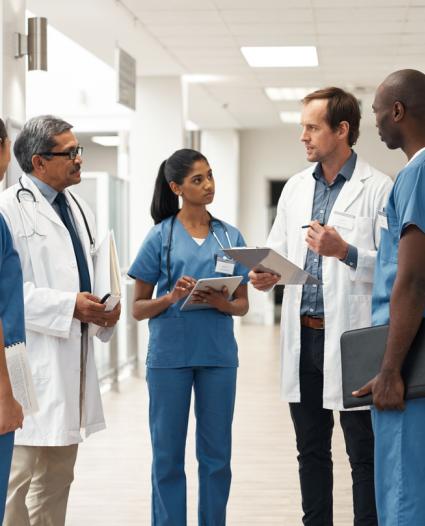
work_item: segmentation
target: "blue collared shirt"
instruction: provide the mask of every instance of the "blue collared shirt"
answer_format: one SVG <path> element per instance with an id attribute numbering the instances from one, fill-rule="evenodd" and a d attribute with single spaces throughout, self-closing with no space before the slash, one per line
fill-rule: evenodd
<path id="1" fill-rule="evenodd" d="M 357 154 L 353 151 L 351 156 L 342 167 L 339 173 L 332 184 L 328 184 L 324 177 L 322 167 L 320 163 L 316 165 L 313 175 L 316 181 L 315 188 L 312 211 L 311 220 L 315 220 L 323 224 L 327 223 L 333 207 L 340 192 L 346 181 L 350 180 L 353 174 L 356 164 L 357 158 Z M 321 285 L 305 285 L 303 289 L 300 314 L 305 315 L 324 318 L 323 289 Z M 319 280 L 322 281 L 322 257 L 309 249 L 307 253 L 304 269 Z M 356 247 L 349 245 L 348 253 L 346 259 L 342 261 L 354 269 L 357 267 L 358 252 Z"/>

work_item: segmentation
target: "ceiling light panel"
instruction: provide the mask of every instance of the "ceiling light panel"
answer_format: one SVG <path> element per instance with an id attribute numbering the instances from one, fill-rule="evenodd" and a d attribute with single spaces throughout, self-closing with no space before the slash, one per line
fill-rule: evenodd
<path id="1" fill-rule="evenodd" d="M 241 52 L 250 66 L 258 68 L 265 67 L 317 67 L 318 63 L 317 50 L 315 46 L 273 46 L 247 47 L 243 46 Z"/>
<path id="2" fill-rule="evenodd" d="M 278 88 L 272 87 L 268 87 L 270 88 L 265 88 L 265 92 L 269 99 L 273 101 L 299 101 L 303 99 L 306 95 L 318 89 L 319 88 L 309 88 L 297 87 L 293 88 L 287 87 Z"/>
<path id="3" fill-rule="evenodd" d="M 297 111 L 283 111 L 281 112 L 280 113 L 280 118 L 283 123 L 288 124 L 300 124 L 301 116 L 301 112 Z"/>

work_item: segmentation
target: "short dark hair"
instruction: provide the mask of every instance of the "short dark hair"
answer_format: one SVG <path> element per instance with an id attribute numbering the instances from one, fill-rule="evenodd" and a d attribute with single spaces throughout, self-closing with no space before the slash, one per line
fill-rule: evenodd
<path id="1" fill-rule="evenodd" d="M 359 129 L 361 116 L 360 108 L 358 100 L 352 94 L 347 92 L 340 88 L 334 87 L 328 87 L 323 89 L 317 90 L 307 95 L 302 101 L 303 104 L 307 104 L 313 100 L 322 99 L 327 101 L 327 107 L 326 120 L 332 130 L 336 130 L 342 121 L 348 122 L 349 126 L 348 142 L 350 147 L 354 145 L 357 141 L 360 133 Z"/>
<path id="2" fill-rule="evenodd" d="M 49 152 L 56 144 L 54 137 L 72 129 L 72 125 L 61 119 L 51 115 L 43 115 L 29 119 L 19 134 L 14 145 L 14 154 L 22 170 L 26 173 L 30 173 L 33 171 L 32 156 L 42 152 Z"/>

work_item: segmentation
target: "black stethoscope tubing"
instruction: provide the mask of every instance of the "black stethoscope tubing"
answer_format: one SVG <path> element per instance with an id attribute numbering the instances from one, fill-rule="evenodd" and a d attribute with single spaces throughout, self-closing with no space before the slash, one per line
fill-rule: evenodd
<path id="1" fill-rule="evenodd" d="M 171 274 L 171 246 L 173 234 L 174 226 L 177 215 L 172 216 L 171 224 L 167 244 L 166 260 L 167 278 L 168 284 L 167 293 L 171 292 L 172 285 Z M 214 230 L 212 223 L 215 221 L 220 225 L 224 232 L 226 236 L 227 240 L 229 244 L 229 248 L 233 248 L 230 239 L 227 227 L 222 221 L 210 215 L 209 230 L 216 240 L 219 245 L 221 249 L 225 249 L 218 238 Z"/>
<path id="2" fill-rule="evenodd" d="M 90 241 L 91 253 L 93 253 L 95 248 L 95 242 L 93 237 L 85 214 L 80 204 L 76 198 L 72 193 L 68 191 L 69 194 L 74 201 L 78 208 L 83 219 L 88 236 Z M 21 200 L 20 195 L 25 192 L 30 195 L 34 203 L 38 202 L 32 190 L 23 186 L 22 179 L 22 175 L 19 179 L 19 183 L 21 187 L 17 190 L 16 195 L 19 204 L 21 204 Z"/>

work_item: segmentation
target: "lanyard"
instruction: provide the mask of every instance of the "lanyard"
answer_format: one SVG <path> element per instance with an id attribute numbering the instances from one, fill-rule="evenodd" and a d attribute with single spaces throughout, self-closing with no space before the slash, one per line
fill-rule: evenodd
<path id="1" fill-rule="evenodd" d="M 171 224 L 168 239 L 166 257 L 167 279 L 168 286 L 167 293 L 171 292 L 172 285 L 171 274 L 171 247 L 174 228 L 175 222 L 177 215 L 172 216 Z M 214 237 L 221 249 L 224 250 L 224 247 L 215 232 L 212 224 L 214 220 L 220 225 L 224 232 L 228 243 L 229 244 L 229 248 L 233 248 L 227 228 L 225 224 L 220 220 L 210 215 L 209 230 Z"/>

